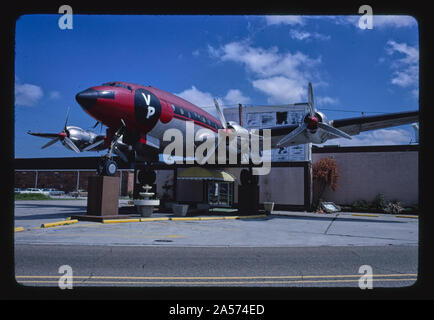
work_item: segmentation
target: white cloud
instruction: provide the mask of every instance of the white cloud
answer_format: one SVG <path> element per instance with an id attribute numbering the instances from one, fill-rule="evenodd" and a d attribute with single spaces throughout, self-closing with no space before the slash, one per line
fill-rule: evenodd
<path id="1" fill-rule="evenodd" d="M 284 24 L 291 25 L 295 25 L 299 24 L 302 25 L 304 24 L 304 20 L 302 16 L 290 15 L 270 15 L 265 17 L 267 25 L 275 25 Z"/>
<path id="2" fill-rule="evenodd" d="M 417 25 L 417 21 L 411 16 L 395 15 L 373 15 L 373 28 L 378 27 L 382 28 L 389 27 L 401 28 L 408 27 L 412 27 Z"/>
<path id="3" fill-rule="evenodd" d="M 318 96 L 314 98 L 316 100 L 314 101 L 316 106 L 319 107 L 323 105 L 333 105 L 338 103 L 339 101 L 338 99 L 327 96 Z"/>
<path id="4" fill-rule="evenodd" d="M 298 102 L 306 100 L 306 87 L 305 83 L 300 83 L 299 81 L 282 76 L 277 76 L 261 79 L 255 80 L 251 83 L 255 88 L 263 92 L 269 96 L 268 103 L 273 104 L 285 103 L 294 102 Z"/>
<path id="5" fill-rule="evenodd" d="M 301 40 L 308 40 L 312 39 L 323 40 L 330 40 L 331 36 L 322 34 L 315 32 L 311 33 L 311 32 L 295 30 L 296 29 L 293 29 L 289 32 L 292 39 Z"/>
<path id="6" fill-rule="evenodd" d="M 27 106 L 32 106 L 36 104 L 43 96 L 43 92 L 40 86 L 29 84 L 24 83 L 26 84 L 15 84 L 15 103 L 16 105 Z"/>
<path id="7" fill-rule="evenodd" d="M 175 94 L 176 95 L 198 106 L 203 107 L 209 107 L 214 105 L 213 96 L 213 95 L 207 92 L 203 92 L 199 90 L 194 86 L 191 87 L 191 88 Z"/>
<path id="8" fill-rule="evenodd" d="M 227 93 L 225 97 L 223 98 L 225 106 L 226 105 L 236 105 L 240 103 L 243 104 L 250 103 L 250 98 L 243 95 L 241 91 L 237 89 L 230 89 Z"/>
<path id="9" fill-rule="evenodd" d="M 218 59 L 222 61 L 229 61 L 239 63 L 254 77 L 251 81 L 253 87 L 268 95 L 268 103 L 290 103 L 306 101 L 306 93 L 307 83 L 316 77 L 316 68 L 321 62 L 321 57 L 314 59 L 300 52 L 293 53 L 288 51 L 283 53 L 279 52 L 278 47 L 273 47 L 266 49 L 259 47 L 250 46 L 246 41 L 232 42 L 218 48 L 208 47 L 210 56 Z"/>
<path id="10" fill-rule="evenodd" d="M 396 128 L 398 129 L 381 129 L 372 131 L 364 132 L 356 136 L 352 136 L 351 140 L 342 138 L 329 140 L 324 144 L 329 145 L 338 144 L 342 146 L 360 146 L 383 145 L 402 145 L 409 144 L 414 138 L 410 132 L 404 129 Z"/>
<path id="11" fill-rule="evenodd" d="M 377 28 L 381 29 L 388 28 L 407 28 L 417 26 L 417 20 L 411 16 L 399 15 L 376 15 L 374 7 L 374 13 L 372 17 L 373 29 Z M 332 16 L 310 16 L 305 18 L 305 22 L 308 18 L 313 19 L 321 19 L 330 21 L 338 25 L 351 25 L 359 29 L 359 20 L 364 15 L 360 14 L 361 15 L 354 15 Z"/>
<path id="12" fill-rule="evenodd" d="M 192 88 L 174 94 L 204 109 L 211 114 L 217 117 L 217 114 L 214 103 L 214 97 L 223 108 L 228 105 L 232 106 L 236 106 L 238 103 L 245 104 L 250 102 L 250 98 L 243 95 L 241 91 L 237 89 L 230 89 L 224 97 L 217 97 L 210 93 L 201 91 L 194 86 L 190 87 Z"/>
<path id="13" fill-rule="evenodd" d="M 393 75 L 391 82 L 393 84 L 404 88 L 418 86 L 419 76 L 419 51 L 416 47 L 412 47 L 404 43 L 399 43 L 393 40 L 388 40 L 386 47 L 386 53 L 391 56 L 399 55 L 401 58 L 394 60 L 391 64 L 391 68 L 394 70 Z"/>

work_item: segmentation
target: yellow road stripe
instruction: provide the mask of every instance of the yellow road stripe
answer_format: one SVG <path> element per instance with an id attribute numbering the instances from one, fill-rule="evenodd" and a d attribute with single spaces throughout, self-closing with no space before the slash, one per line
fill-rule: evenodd
<path id="1" fill-rule="evenodd" d="M 15 227 L 14 232 L 17 232 L 24 231 L 24 227 Z"/>
<path id="2" fill-rule="evenodd" d="M 211 280 L 248 279 L 293 279 L 316 278 L 359 278 L 363 275 L 359 274 L 354 275 L 313 275 L 293 276 L 289 275 L 277 276 L 92 276 L 75 276 L 72 278 L 83 279 L 106 279 L 129 280 Z M 391 277 L 408 277 L 417 276 L 417 274 L 374 274 L 373 278 L 380 277 L 378 278 Z M 58 278 L 61 276 L 23 276 L 18 275 L 16 278 L 42 279 L 47 278 Z"/>
<path id="3" fill-rule="evenodd" d="M 397 215 L 394 217 L 403 218 L 407 218 L 418 219 L 418 216 L 404 215 Z"/>
<path id="4" fill-rule="evenodd" d="M 80 283 L 75 282 L 75 285 L 86 284 L 109 284 L 113 285 L 138 284 L 147 285 L 151 284 L 156 285 L 235 285 L 258 284 L 282 284 L 305 283 L 341 283 L 358 282 L 358 279 L 342 279 L 332 280 L 326 279 L 328 280 L 299 280 L 277 281 L 193 281 L 147 281 L 91 281 L 78 282 Z M 24 281 L 19 281 L 19 283 L 34 283 L 47 284 L 49 283 L 58 284 L 58 281 L 52 281 L 26 280 Z M 396 279 L 390 278 L 392 279 L 382 279 L 376 281 L 416 281 L 416 278 L 400 278 Z"/>

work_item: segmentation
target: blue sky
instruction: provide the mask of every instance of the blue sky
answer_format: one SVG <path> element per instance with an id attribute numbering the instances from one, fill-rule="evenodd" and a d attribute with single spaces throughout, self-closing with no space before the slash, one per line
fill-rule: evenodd
<path id="1" fill-rule="evenodd" d="M 208 15 L 188 16 L 154 15 L 147 16 L 85 15 L 73 14 L 73 30 L 58 28 L 59 15 L 23 15 L 16 21 L 15 57 L 15 157 L 63 157 L 76 155 L 58 143 L 44 150 L 39 149 L 47 140 L 28 135 L 26 131 L 45 132 L 58 132 L 62 130 L 67 108 L 71 106 L 69 123 L 89 130 L 95 122 L 78 106 L 74 94 L 91 86 L 115 80 L 154 86 L 178 95 L 214 113 L 212 98 L 217 97 L 223 106 L 284 104 L 307 101 L 307 82 L 313 82 L 316 106 L 331 119 L 359 116 L 363 110 L 367 115 L 419 109 L 418 94 L 419 50 L 417 20 L 408 16 L 374 16 L 372 30 L 358 28 L 359 16 L 216 16 Z M 407 125 L 399 127 L 374 131 L 356 136 L 351 141 L 331 140 L 331 144 L 352 145 L 376 145 L 407 144 L 415 137 L 412 127 Z M 83 156 L 99 155 L 87 151 Z"/>

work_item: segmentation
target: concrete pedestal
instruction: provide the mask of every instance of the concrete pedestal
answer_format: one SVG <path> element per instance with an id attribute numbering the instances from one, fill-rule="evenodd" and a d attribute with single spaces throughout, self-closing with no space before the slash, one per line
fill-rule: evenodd
<path id="1" fill-rule="evenodd" d="M 87 211 L 87 215 L 96 216 L 117 216 L 119 208 L 119 188 L 120 184 L 119 177 L 107 176 L 91 176 L 88 180 L 88 190 Z"/>

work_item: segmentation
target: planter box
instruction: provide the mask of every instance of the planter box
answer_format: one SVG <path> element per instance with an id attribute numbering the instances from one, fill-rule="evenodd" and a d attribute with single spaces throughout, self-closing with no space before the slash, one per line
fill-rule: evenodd
<path id="1" fill-rule="evenodd" d="M 274 202 L 264 202 L 263 205 L 264 205 L 264 209 L 266 213 L 272 213 L 272 212 L 274 208 Z"/>
<path id="2" fill-rule="evenodd" d="M 173 204 L 172 206 L 172 210 L 175 215 L 178 216 L 186 216 L 188 209 L 189 205 L 179 204 Z"/>

